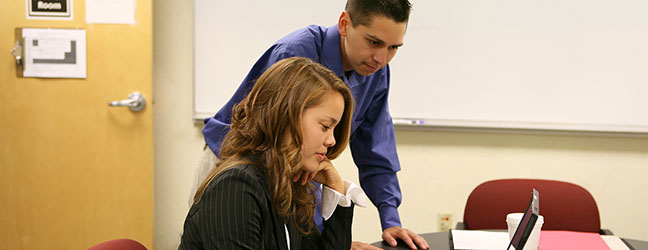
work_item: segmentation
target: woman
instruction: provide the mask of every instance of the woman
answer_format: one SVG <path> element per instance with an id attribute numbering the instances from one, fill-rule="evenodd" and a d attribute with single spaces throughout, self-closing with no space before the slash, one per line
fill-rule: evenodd
<path id="1" fill-rule="evenodd" d="M 362 191 L 352 183 L 344 181 L 329 160 L 335 158 L 344 150 L 349 138 L 353 105 L 353 100 L 349 89 L 333 72 L 305 58 L 294 57 L 279 61 L 262 74 L 246 99 L 233 108 L 231 129 L 224 140 L 220 153 L 220 161 L 196 192 L 193 205 L 186 219 L 180 249 L 349 249 L 351 244 L 351 225 L 354 202 L 363 206 L 365 202 Z M 322 233 L 314 226 L 313 217 L 315 212 L 314 187 L 309 180 L 314 180 L 325 185 L 322 191 L 324 228 Z"/>

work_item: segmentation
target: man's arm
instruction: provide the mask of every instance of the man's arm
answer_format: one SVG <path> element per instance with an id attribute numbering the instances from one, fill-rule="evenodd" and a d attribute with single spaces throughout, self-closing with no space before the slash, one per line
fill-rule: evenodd
<path id="1" fill-rule="evenodd" d="M 363 189 L 374 205 L 378 208 L 380 215 L 382 230 L 396 226 L 401 226 L 400 220 L 397 209 L 401 202 L 402 197 L 400 188 L 396 173 L 400 170 L 400 166 L 396 148 L 394 129 L 388 110 L 387 98 L 389 90 L 385 89 L 380 92 L 375 94 L 369 108 L 364 115 L 361 123 L 351 137 L 350 143 L 350 147 L 354 161 L 358 168 L 359 172 L 360 183 Z"/>
<path id="2" fill-rule="evenodd" d="M 401 239 L 413 249 L 417 249 L 417 245 L 425 250 L 429 247 L 426 241 L 420 236 L 407 229 L 403 229 L 397 209 L 401 202 L 402 196 L 396 173 L 401 169 L 397 153 L 394 128 L 388 109 L 388 87 L 389 71 L 387 71 L 385 78 L 387 82 L 387 88 L 376 94 L 362 122 L 352 136 L 350 146 L 354 161 L 358 167 L 361 186 L 374 205 L 378 208 L 383 232 L 382 238 L 392 246 L 396 246 L 396 239 Z"/>
<path id="3" fill-rule="evenodd" d="M 215 154 L 219 157 L 221 144 L 231 125 L 232 109 L 235 105 L 242 101 L 249 94 L 260 75 L 264 72 L 271 66 L 278 61 L 293 56 L 285 52 L 285 49 L 278 45 L 273 45 L 259 58 L 228 102 L 212 117 L 205 119 L 205 125 L 202 131 L 205 139 L 206 143 Z"/>

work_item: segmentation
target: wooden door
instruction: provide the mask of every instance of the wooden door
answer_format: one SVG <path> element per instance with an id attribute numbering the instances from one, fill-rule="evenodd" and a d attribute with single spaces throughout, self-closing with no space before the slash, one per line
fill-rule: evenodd
<path id="1" fill-rule="evenodd" d="M 85 1 L 73 0 L 73 20 L 37 20 L 25 19 L 25 0 L 3 1 L 0 22 L 0 249 L 85 249 L 103 241 L 119 238 L 132 238 L 142 243 L 151 250 L 153 246 L 153 208 L 152 75 L 152 1 L 138 0 L 134 24 L 87 24 L 85 20 Z M 80 28 L 86 30 L 87 79 L 53 79 L 16 77 L 16 63 L 9 52 L 15 43 L 14 32 L 15 27 L 46 28 Z M 149 103 L 142 112 L 133 112 L 124 107 L 109 107 L 107 102 L 125 99 L 134 90 L 143 93 Z"/>

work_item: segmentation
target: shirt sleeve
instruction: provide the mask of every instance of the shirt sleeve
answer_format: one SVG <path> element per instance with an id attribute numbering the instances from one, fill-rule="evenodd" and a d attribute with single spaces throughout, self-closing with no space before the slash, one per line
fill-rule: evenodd
<path id="1" fill-rule="evenodd" d="M 344 180 L 345 186 L 345 196 L 339 192 L 324 185 L 322 191 L 322 215 L 324 220 L 328 220 L 334 212 L 337 206 L 346 207 L 350 207 L 353 203 L 361 207 L 366 207 L 367 201 L 364 193 L 360 187 L 356 185 L 352 182 Z"/>
<path id="2" fill-rule="evenodd" d="M 351 137 L 350 146 L 353 158 L 359 170 L 360 184 L 372 203 L 378 208 L 383 230 L 390 227 L 401 225 L 397 208 L 400 204 L 402 199 L 401 191 L 396 173 L 401 169 L 397 153 L 394 128 L 388 108 L 389 70 L 386 66 L 387 71 L 381 80 L 386 82 L 386 88 L 376 93 L 366 113 L 362 122 Z"/>
<path id="3" fill-rule="evenodd" d="M 321 233 L 320 239 L 322 242 L 319 249 L 332 250 L 345 250 L 350 249 L 352 237 L 351 229 L 353 217 L 354 203 L 349 207 L 338 207 L 330 218 L 323 222 L 324 226 L 324 229 Z M 305 247 L 304 249 L 315 249 Z"/>

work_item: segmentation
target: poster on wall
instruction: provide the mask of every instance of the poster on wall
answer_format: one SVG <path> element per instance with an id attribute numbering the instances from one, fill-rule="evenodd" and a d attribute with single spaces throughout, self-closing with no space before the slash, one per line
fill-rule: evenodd
<path id="1" fill-rule="evenodd" d="M 72 20 L 72 0 L 26 0 L 27 19 L 45 19 L 68 20 Z"/>

